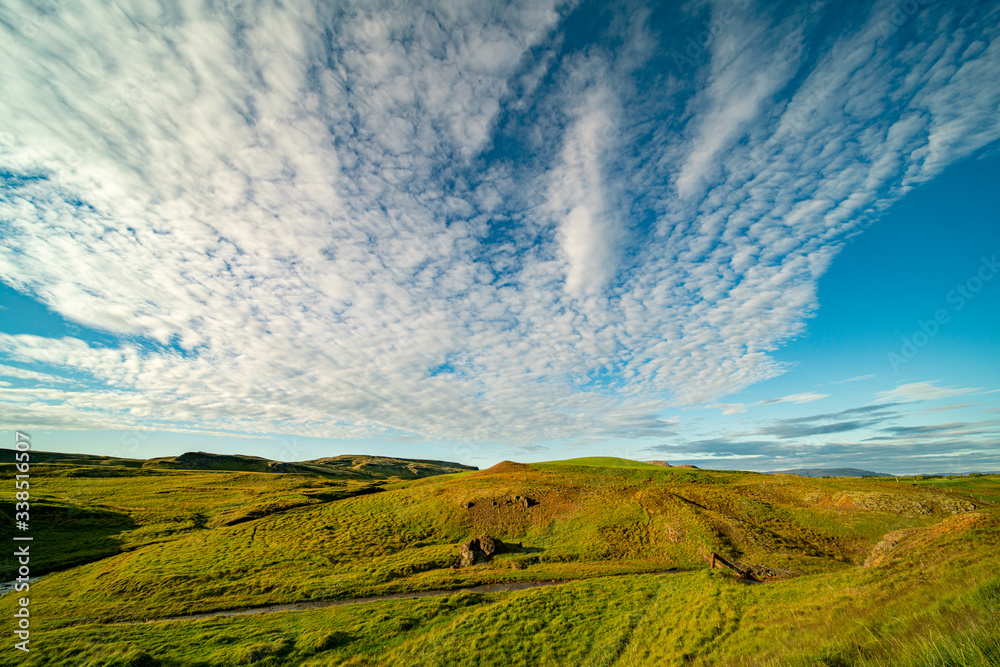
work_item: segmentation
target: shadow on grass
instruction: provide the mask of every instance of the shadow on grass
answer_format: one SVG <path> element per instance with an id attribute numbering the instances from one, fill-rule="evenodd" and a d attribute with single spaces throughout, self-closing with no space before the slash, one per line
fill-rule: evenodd
<path id="1" fill-rule="evenodd" d="M 22 533 L 15 528 L 16 507 L 12 502 L 2 505 L 4 527 L 0 532 L 0 541 L 10 544 L 15 532 L 32 538 L 29 544 L 31 576 L 38 576 L 111 556 L 121 551 L 121 541 L 115 537 L 138 526 L 128 514 L 103 508 L 83 507 L 56 501 L 45 501 L 30 503 L 28 530 Z M 0 581 L 9 581 L 16 577 L 19 564 L 11 549 L 5 551 L 0 562 Z"/>

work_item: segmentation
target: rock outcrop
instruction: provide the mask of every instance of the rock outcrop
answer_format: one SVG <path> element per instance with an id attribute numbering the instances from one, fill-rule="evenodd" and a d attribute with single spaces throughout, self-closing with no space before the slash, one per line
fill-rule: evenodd
<path id="1" fill-rule="evenodd" d="M 511 497 L 509 496 L 487 499 L 491 507 L 495 508 L 514 505 L 527 508 L 537 504 L 535 500 L 524 496 L 516 495 Z"/>
<path id="2" fill-rule="evenodd" d="M 505 543 L 498 539 L 487 535 L 482 535 L 459 546 L 459 567 L 465 567 L 490 561 L 494 555 L 501 553 L 519 552 L 522 548 L 522 544 Z"/>
<path id="3" fill-rule="evenodd" d="M 510 507 L 527 509 L 538 504 L 536 500 L 526 496 L 515 495 L 513 496 L 505 496 L 462 501 L 459 505 L 465 509 L 470 509 L 479 504 L 483 506 L 497 511 L 503 508 Z"/>

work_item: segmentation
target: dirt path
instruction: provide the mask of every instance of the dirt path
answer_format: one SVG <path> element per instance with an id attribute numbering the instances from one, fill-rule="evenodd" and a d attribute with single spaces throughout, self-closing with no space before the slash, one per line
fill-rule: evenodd
<path id="1" fill-rule="evenodd" d="M 451 595 L 462 592 L 479 593 L 514 592 L 543 587 L 560 585 L 576 581 L 583 581 L 587 579 L 569 579 L 567 580 L 556 580 L 501 583 L 448 589 L 401 593 L 337 600 L 322 600 L 229 610 L 224 610 L 122 623 L 124 625 L 131 625 L 177 621 L 198 620 L 216 617 L 225 617 L 293 611 L 359 604 L 382 601 L 419 598 Z M 664 574 L 678 572 L 678 569 L 665 571 L 629 574 Z"/>

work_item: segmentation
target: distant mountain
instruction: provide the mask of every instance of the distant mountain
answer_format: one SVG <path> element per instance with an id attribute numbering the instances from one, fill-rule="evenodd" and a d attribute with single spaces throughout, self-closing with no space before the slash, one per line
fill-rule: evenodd
<path id="1" fill-rule="evenodd" d="M 834 468 L 830 469 L 816 468 L 809 469 L 796 469 L 776 471 L 770 471 L 770 474 L 785 474 L 796 475 L 804 477 L 849 477 L 894 476 L 890 474 L 876 472 L 854 468 Z"/>
<path id="2" fill-rule="evenodd" d="M 415 479 L 438 475 L 478 470 L 477 467 L 451 462 L 419 459 L 407 459 L 362 455 L 344 455 L 299 462 L 281 462 L 250 455 L 226 455 L 201 452 L 189 452 L 173 457 L 159 457 L 146 460 L 103 456 L 31 451 L 31 462 L 77 466 L 94 466 L 128 468 L 140 468 L 146 470 L 208 470 L 242 472 L 310 474 L 328 478 L 366 480 Z M 13 450 L 0 449 L 0 463 L 14 462 Z"/>

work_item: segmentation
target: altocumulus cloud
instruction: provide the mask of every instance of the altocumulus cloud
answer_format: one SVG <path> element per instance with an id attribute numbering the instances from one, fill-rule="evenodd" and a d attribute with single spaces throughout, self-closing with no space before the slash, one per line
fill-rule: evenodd
<path id="1" fill-rule="evenodd" d="M 66 318 L 118 342 L 1 334 L 0 352 L 18 383 L 0 385 L 5 425 L 162 428 L 356 437 L 371 433 L 528 444 L 555 439 L 659 434 L 671 429 L 659 416 L 668 406 L 709 401 L 783 371 L 768 355 L 800 331 L 815 308 L 815 283 L 846 238 L 905 192 L 1000 136 L 1000 45 L 995 5 L 920 4 L 899 29 L 885 30 L 896 3 L 841 9 L 832 4 L 780 10 L 748 3 L 690 3 L 666 16 L 656 8 L 472 1 L 432 4 L 216 2 L 11 2 L 0 7 L 0 52 L 8 66 L 0 77 L 1 280 Z M 695 54 L 683 49 L 708 23 L 711 36 Z M 773 435 L 818 429 L 803 423 Z"/>

